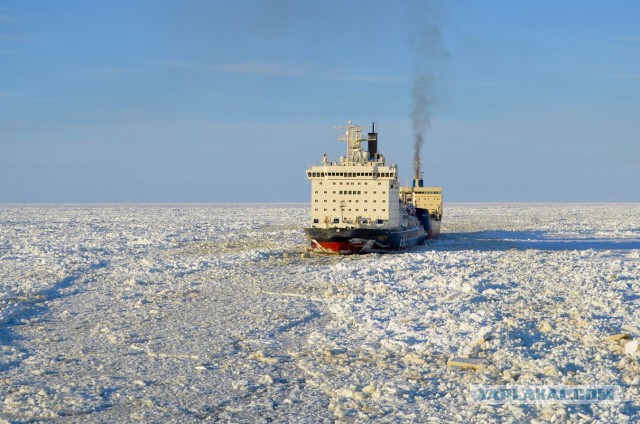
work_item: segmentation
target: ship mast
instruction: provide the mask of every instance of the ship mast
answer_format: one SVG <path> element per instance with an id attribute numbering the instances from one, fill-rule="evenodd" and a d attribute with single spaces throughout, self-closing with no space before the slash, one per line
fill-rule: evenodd
<path id="1" fill-rule="evenodd" d="M 343 141 L 347 143 L 347 149 L 346 164 L 351 164 L 360 163 L 366 160 L 363 155 L 362 150 L 361 143 L 368 140 L 361 137 L 363 126 L 353 125 L 350 120 L 347 126 L 339 126 L 338 129 L 345 130 L 344 135 L 338 138 L 339 141 Z"/>

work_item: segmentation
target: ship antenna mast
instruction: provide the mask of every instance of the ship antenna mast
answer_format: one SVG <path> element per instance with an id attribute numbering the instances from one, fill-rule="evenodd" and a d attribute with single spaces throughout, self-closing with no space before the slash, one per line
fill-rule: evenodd
<path id="1" fill-rule="evenodd" d="M 347 155 L 346 160 L 348 164 L 361 162 L 363 157 L 362 152 L 361 143 L 366 140 L 361 137 L 363 126 L 353 125 L 350 120 L 347 126 L 339 126 L 338 129 L 345 130 L 344 135 L 338 138 L 339 141 L 343 141 L 347 143 Z"/>

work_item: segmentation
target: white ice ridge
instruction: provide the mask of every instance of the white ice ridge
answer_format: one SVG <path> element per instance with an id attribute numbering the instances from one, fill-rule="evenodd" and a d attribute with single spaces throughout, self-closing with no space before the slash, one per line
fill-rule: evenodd
<path id="1" fill-rule="evenodd" d="M 640 205 L 481 205 L 446 205 L 442 239 L 402 254 L 300 258 L 309 211 L 305 205 L 254 205 L 55 207 L 0 207 L 0 421 L 23 422 L 60 418 L 74 422 L 145 422 L 256 421 L 301 422 L 364 421 L 370 419 L 422 422 L 558 421 L 635 422 L 640 421 L 640 238 Z M 469 403 L 471 384 L 617 385 L 621 390 L 621 403 L 588 405 L 489 405 Z"/>

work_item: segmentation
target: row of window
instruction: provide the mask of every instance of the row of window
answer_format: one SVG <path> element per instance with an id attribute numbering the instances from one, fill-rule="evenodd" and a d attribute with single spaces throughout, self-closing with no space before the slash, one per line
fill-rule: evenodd
<path id="1" fill-rule="evenodd" d="M 348 172 L 307 172 L 307 177 L 328 177 L 332 176 L 343 177 L 356 177 L 365 176 L 374 177 L 391 178 L 395 178 L 395 172 Z"/>
<path id="2" fill-rule="evenodd" d="M 384 199 L 381 200 L 382 203 L 386 203 L 386 200 Z M 322 202 L 326 203 L 329 201 L 326 199 Z M 357 199 L 353 202 L 357 203 L 360 201 Z M 336 201 L 334 198 L 331 202 L 336 203 Z M 350 203 L 353 201 L 350 199 L 348 199 L 348 202 Z M 367 203 L 367 199 L 366 199 L 362 201 L 365 203 Z M 376 199 L 373 199 L 372 202 L 375 203 L 376 203 Z M 317 203 L 319 202 L 317 198 L 314 202 Z M 342 200 L 341 202 L 343 202 Z"/>
<path id="3" fill-rule="evenodd" d="M 337 192 L 341 195 L 360 195 L 362 191 L 350 190 L 341 190 Z M 372 194 L 377 194 L 377 192 L 373 190 Z M 382 191 L 381 194 L 386 194 L 386 191 Z M 315 194 L 319 193 L 316 189 Z M 327 191 L 324 191 L 324 194 L 327 194 Z M 336 194 L 336 191 L 333 191 L 333 194 Z M 367 191 L 365 191 L 364 194 L 367 194 Z"/>
<path id="4" fill-rule="evenodd" d="M 334 224 L 336 224 L 340 222 L 340 219 L 338 218 L 334 218 L 333 221 Z M 384 221 L 382 219 L 378 219 L 375 221 L 379 224 L 382 224 Z M 319 218 L 318 220 L 317 218 L 313 220 L 313 223 L 319 223 Z M 364 218 L 361 222 L 366 224 L 368 221 L 365 219 Z"/>
<path id="5" fill-rule="evenodd" d="M 350 212 L 353 210 L 350 208 L 346 211 Z M 386 212 L 386 209 L 381 209 L 382 212 Z M 325 212 L 329 210 L 326 208 L 323 209 Z M 359 212 L 359 208 L 358 210 L 356 207 L 355 212 Z M 366 212 L 369 210 L 367 209 L 363 209 L 364 212 Z M 375 212 L 378 210 L 376 209 L 372 209 L 373 212 Z M 320 209 L 316 208 L 315 207 L 315 211 L 317 211 Z M 336 211 L 335 207 L 332 211 Z"/>
<path id="6" fill-rule="evenodd" d="M 351 183 L 347 181 L 347 182 L 344 183 L 344 185 L 354 185 L 357 183 L 351 182 Z M 368 185 L 370 184 L 366 181 L 365 180 L 364 185 Z M 322 181 L 318 181 L 318 184 L 322 185 Z M 358 181 L 358 185 L 360 185 L 363 183 L 360 181 Z M 342 181 L 341 180 L 338 184 L 342 185 Z M 336 185 L 336 183 L 334 180 L 333 185 Z M 378 185 L 382 185 L 383 184 L 379 182 Z M 393 184 L 392 183 L 391 188 L 393 188 Z"/>

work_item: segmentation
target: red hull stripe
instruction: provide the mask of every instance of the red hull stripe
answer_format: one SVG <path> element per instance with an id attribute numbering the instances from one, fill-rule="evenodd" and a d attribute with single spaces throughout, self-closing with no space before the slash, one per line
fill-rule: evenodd
<path id="1" fill-rule="evenodd" d="M 327 253 L 364 253 L 370 251 L 387 251 L 392 249 L 379 246 L 372 246 L 370 247 L 360 243 L 356 244 L 345 241 L 333 242 L 335 241 L 324 241 L 322 242 L 317 242 L 317 243 L 321 249 L 318 248 L 318 246 L 312 246 L 313 250 L 323 251 L 323 249 Z"/>

